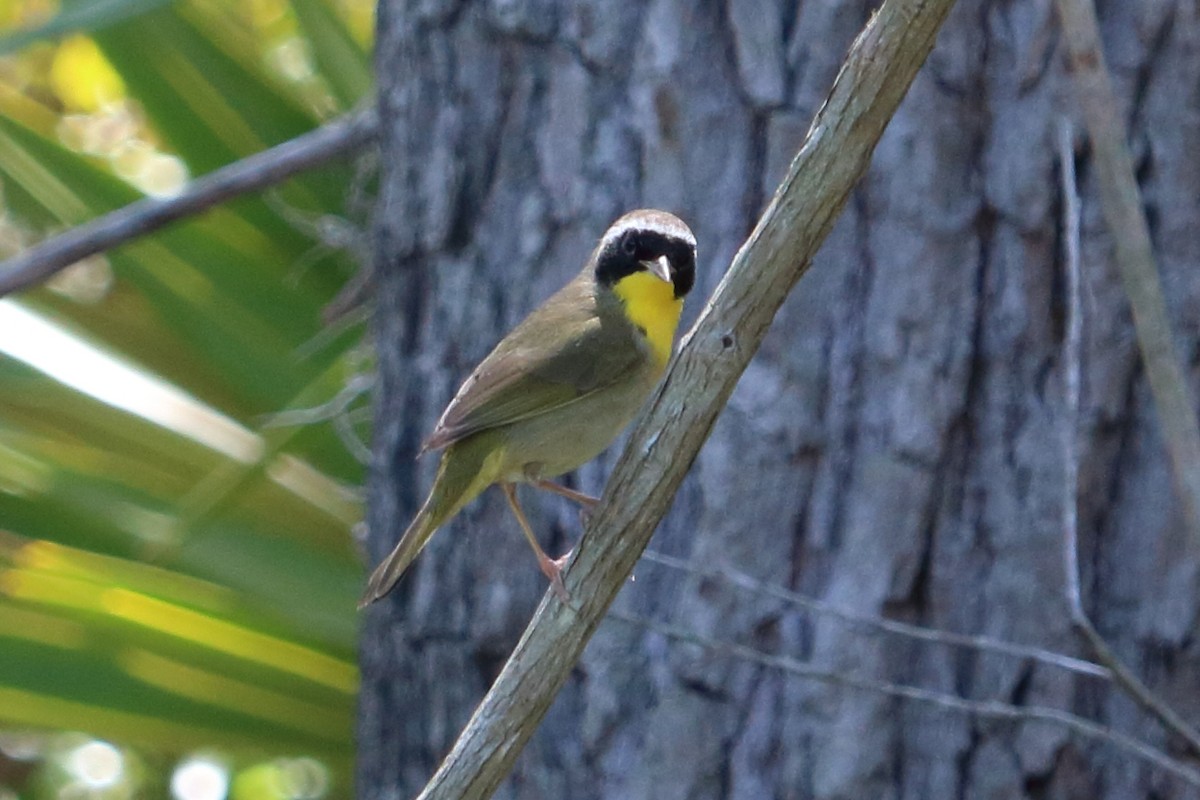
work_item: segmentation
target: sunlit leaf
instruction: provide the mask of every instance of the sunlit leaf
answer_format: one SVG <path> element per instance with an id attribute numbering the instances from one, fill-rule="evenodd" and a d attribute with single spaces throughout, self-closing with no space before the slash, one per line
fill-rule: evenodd
<path id="1" fill-rule="evenodd" d="M 58 96 L 69 110 L 94 111 L 123 97 L 125 93 L 124 84 L 92 40 L 81 35 L 75 35 L 66 39 L 56 51 L 50 73 L 51 82 Z"/>
<path id="2" fill-rule="evenodd" d="M 182 336 L 192 350 L 190 362 L 173 353 L 170 363 L 155 365 L 185 385 L 196 378 L 223 376 L 225 395 L 240 386 L 243 410 L 262 413 L 279 407 L 302 386 L 304 375 L 293 357 L 294 348 L 312 333 L 322 299 L 282 280 L 293 244 L 286 238 L 269 236 L 225 210 L 210 218 L 185 224 L 113 252 L 110 257 L 119 279 L 131 282 L 162 325 Z M 137 198 L 136 191 L 86 160 L 10 121 L 0 118 L 0 171 L 34 200 L 30 218 L 51 218 L 61 224 L 73 224 Z M 310 362 L 318 370 L 332 354 L 320 354 Z M 153 348 L 155 339 L 145 340 Z"/>
<path id="3" fill-rule="evenodd" d="M 30 355 L 0 358 L 0 726 L 78 729 L 169 758 L 209 747 L 230 755 L 235 796 L 304 763 L 316 764 L 333 797 L 348 795 L 355 690 L 356 601 L 364 570 L 350 531 L 361 516 L 362 465 L 345 442 L 366 434 L 351 417 L 367 406 L 362 321 L 325 331 L 318 316 L 349 274 L 349 260 L 314 246 L 330 215 L 340 215 L 353 170 L 339 163 L 294 179 L 264 197 L 245 197 L 75 267 L 52 286 L 24 295 L 20 307 L 58 332 L 31 341 L 43 353 L 55 336 L 74 340 L 70 376 Z M 41 44 L 42 59 L 56 58 L 55 83 L 42 82 L 40 99 L 0 85 L 0 200 L 7 224 L 31 241 L 132 202 L 153 184 L 146 171 L 161 165 L 195 177 L 310 130 L 337 105 L 350 106 L 370 90 L 369 60 L 340 17 L 322 0 L 228 15 L 225 1 L 104 0 L 68 3 L 48 25 L 0 40 L 0 49 L 19 41 L 85 30 L 95 39 L 74 38 L 55 51 Z M 269 58 L 275 51 L 254 37 L 269 28 L 304 54 L 319 75 L 296 80 Z M 113 388 L 165 381 L 176 416 L 121 402 Z M 105 369 L 109 383 L 99 388 L 79 376 L 87 369 Z M 55 94 L 80 113 L 58 117 Z M 123 92 L 133 101 L 108 107 L 101 102 Z M 115 144 L 96 133 L 119 131 Z"/>

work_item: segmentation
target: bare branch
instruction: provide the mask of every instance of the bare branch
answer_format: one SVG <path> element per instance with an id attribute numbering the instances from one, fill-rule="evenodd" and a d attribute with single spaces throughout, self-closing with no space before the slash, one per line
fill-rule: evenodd
<path id="1" fill-rule="evenodd" d="M 701 568 L 682 559 L 647 550 L 642 556 L 644 560 L 656 563 L 700 577 L 720 580 L 741 588 L 846 622 L 926 642 L 963 647 L 1027 659 L 1080 674 L 1106 679 L 1111 677 L 1109 670 L 1101 665 L 1037 647 L 1022 645 L 986 636 L 954 633 L 847 610 L 789 590 L 762 582 L 742 573 L 725 568 Z"/>
<path id="2" fill-rule="evenodd" d="M 1092 0 L 1055 0 L 1079 100 L 1090 139 L 1103 212 L 1111 230 L 1117 264 L 1131 307 L 1139 344 L 1186 519 L 1193 536 L 1200 542 L 1200 430 L 1193 412 L 1195 406 L 1176 357 L 1162 291 L 1132 161 L 1100 43 L 1097 20 Z"/>
<path id="3" fill-rule="evenodd" d="M 928 704 L 977 717 L 1025 723 L 1041 723 L 1061 726 L 1082 737 L 1106 742 L 1154 765 L 1193 785 L 1200 786 L 1200 772 L 1139 740 L 1069 712 L 1043 706 L 1019 706 L 999 701 L 976 701 L 933 690 L 859 677 L 842 672 L 825 670 L 787 656 L 768 654 L 744 645 L 717 640 L 680 627 L 613 610 L 610 617 L 654 632 L 673 639 L 702 647 L 721 654 L 831 685 L 883 694 L 889 696 Z"/>
<path id="4" fill-rule="evenodd" d="M 35 285 L 83 258 L 106 250 L 156 230 L 173 221 L 202 212 L 219 203 L 279 183 L 300 172 L 312 168 L 359 147 L 375 137 L 378 126 L 374 108 L 344 116 L 308 133 L 214 171 L 193 181 L 177 196 L 164 199 L 146 198 L 54 236 L 0 264 L 0 297 Z"/>
<path id="5" fill-rule="evenodd" d="M 290 409 L 267 415 L 260 421 L 263 429 L 314 425 L 345 415 L 351 404 L 356 400 L 372 391 L 376 382 L 374 374 L 365 372 L 353 375 L 331 400 L 313 407 Z"/>
<path id="6" fill-rule="evenodd" d="M 354 458 L 363 464 L 370 464 L 371 452 L 355 429 L 357 421 L 352 415 L 351 405 L 360 398 L 370 393 L 375 385 L 375 373 L 360 373 L 351 377 L 332 399 L 314 407 L 289 409 L 267 416 L 262 423 L 262 429 L 298 426 L 307 426 L 329 421 L 341 441 Z"/>
<path id="7" fill-rule="evenodd" d="M 880 136 L 929 51 L 953 0 L 885 0 L 856 40 L 785 179 L 684 344 L 633 431 L 593 519 L 565 573 L 566 585 L 579 606 L 571 609 L 548 594 L 486 697 L 420 797 L 424 800 L 472 800 L 489 797 L 505 776 L 574 666 L 588 640 L 628 576 L 785 297 L 806 270 L 867 164 Z"/>
<path id="8" fill-rule="evenodd" d="M 1065 398 L 1062 426 L 1062 446 L 1064 466 L 1063 511 L 1063 549 L 1065 589 L 1072 625 L 1100 662 L 1109 668 L 1113 679 L 1142 709 L 1160 722 L 1167 730 L 1183 739 L 1193 754 L 1200 754 L 1200 734 L 1147 686 L 1115 653 L 1093 625 L 1082 604 L 1079 569 L 1077 496 L 1078 490 L 1078 429 L 1080 400 L 1082 336 L 1083 326 L 1080 284 L 1080 203 L 1076 183 L 1070 125 L 1064 120 L 1059 132 L 1060 162 L 1065 221 L 1068 298 L 1068 328 L 1064 344 Z"/>

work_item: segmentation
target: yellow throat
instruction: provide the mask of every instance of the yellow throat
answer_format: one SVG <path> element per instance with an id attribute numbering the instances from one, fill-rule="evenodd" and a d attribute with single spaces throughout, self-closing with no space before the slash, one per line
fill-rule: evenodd
<path id="1" fill-rule="evenodd" d="M 674 285 L 646 272 L 637 272 L 622 278 L 613 286 L 613 290 L 623 303 L 626 315 L 633 324 L 643 331 L 655 355 L 660 367 L 665 366 L 671 354 L 674 335 L 681 314 L 683 299 L 674 297 Z"/>

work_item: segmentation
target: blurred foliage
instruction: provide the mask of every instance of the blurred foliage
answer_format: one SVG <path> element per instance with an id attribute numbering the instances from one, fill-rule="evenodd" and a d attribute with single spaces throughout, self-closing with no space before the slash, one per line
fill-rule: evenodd
<path id="1" fill-rule="evenodd" d="M 72 267 L 44 287 L 0 303 L 0 797 L 349 797 L 356 670 L 354 608 L 363 569 L 351 532 L 358 519 L 370 354 L 364 349 L 361 317 L 325 328 L 319 314 L 357 267 L 352 256 L 321 240 L 322 231 L 363 224 L 366 210 L 353 197 L 370 192 L 361 164 L 342 162 L 299 176 L 265 196 L 244 198 Z M 170 195 L 189 179 L 301 134 L 351 107 L 370 90 L 369 52 L 373 3 L 359 0 L 0 0 L 0 256 L 149 194 Z"/>

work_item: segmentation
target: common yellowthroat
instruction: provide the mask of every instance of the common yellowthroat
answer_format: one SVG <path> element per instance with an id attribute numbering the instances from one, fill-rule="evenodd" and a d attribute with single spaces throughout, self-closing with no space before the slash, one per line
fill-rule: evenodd
<path id="1" fill-rule="evenodd" d="M 443 451 L 430 494 L 393 550 L 371 574 L 360 608 L 387 595 L 435 531 L 490 485 L 499 483 L 526 538 L 560 599 L 567 600 L 560 573 L 563 560 L 552 560 L 542 550 L 516 498 L 515 484 L 524 483 L 557 493 L 590 508 L 597 500 L 547 480 L 581 466 L 604 450 L 636 414 L 658 381 L 669 358 L 685 295 L 694 284 L 696 243 L 690 228 L 676 216 L 660 210 L 635 210 L 610 225 L 579 275 L 534 310 L 494 348 L 465 380 L 420 451 Z"/>

